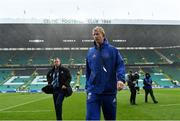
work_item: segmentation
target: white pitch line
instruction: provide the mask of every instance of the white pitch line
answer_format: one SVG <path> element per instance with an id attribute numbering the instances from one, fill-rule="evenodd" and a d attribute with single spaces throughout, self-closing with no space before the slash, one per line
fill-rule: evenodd
<path id="1" fill-rule="evenodd" d="M 180 104 L 168 104 L 164 105 L 159 105 L 162 106 L 173 106 L 180 105 Z"/>
<path id="2" fill-rule="evenodd" d="M 0 112 L 7 113 L 13 113 L 18 112 L 22 113 L 33 112 L 52 112 L 54 110 L 38 110 L 34 111 L 2 111 Z"/>
<path id="3" fill-rule="evenodd" d="M 19 104 L 17 105 L 11 106 L 6 108 L 0 109 L 0 112 L 6 110 L 14 108 L 20 106 L 28 104 L 42 100 L 43 100 L 50 97 L 50 96 L 46 97 L 40 99 L 34 100 L 24 103 Z"/>

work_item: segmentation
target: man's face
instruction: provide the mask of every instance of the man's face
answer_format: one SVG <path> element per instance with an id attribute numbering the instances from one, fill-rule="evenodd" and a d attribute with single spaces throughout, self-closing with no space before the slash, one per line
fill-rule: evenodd
<path id="1" fill-rule="evenodd" d="M 60 59 L 56 59 L 54 60 L 54 64 L 56 67 L 60 66 L 61 62 Z"/>
<path id="2" fill-rule="evenodd" d="M 93 31 L 93 37 L 95 41 L 99 44 L 102 44 L 104 40 L 104 36 L 103 35 L 100 31 L 96 30 L 97 31 Z"/>

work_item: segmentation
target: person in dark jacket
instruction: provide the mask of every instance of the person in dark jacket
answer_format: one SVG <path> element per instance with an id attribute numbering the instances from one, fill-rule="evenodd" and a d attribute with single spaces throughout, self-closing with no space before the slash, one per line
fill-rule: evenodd
<path id="1" fill-rule="evenodd" d="M 53 97 L 57 120 L 62 120 L 62 106 L 64 98 L 66 95 L 68 87 L 70 87 L 71 76 L 70 71 L 66 68 L 62 66 L 61 67 L 61 62 L 59 58 L 55 58 L 57 59 L 54 59 L 54 65 L 52 69 L 48 72 L 47 77 L 48 84 L 51 84 L 53 87 Z"/>
<path id="2" fill-rule="evenodd" d="M 101 106 L 104 115 L 104 119 L 107 120 L 115 120 L 116 118 L 116 98 L 117 90 L 122 90 L 124 86 L 125 80 L 125 68 L 123 60 L 119 52 L 116 48 L 109 44 L 107 39 L 105 37 L 105 32 L 103 28 L 98 26 L 97 26 L 92 30 L 92 34 L 95 41 L 94 42 L 94 47 L 90 48 L 87 54 L 86 61 L 86 85 L 85 87 L 87 92 L 86 109 L 86 120 L 100 120 L 100 118 Z"/>
<path id="3" fill-rule="evenodd" d="M 132 105 L 136 105 L 136 87 L 135 86 L 137 82 L 136 75 L 135 74 L 133 75 L 132 71 L 129 71 L 128 78 L 128 82 L 127 80 L 129 88 L 131 93 L 130 98 L 130 104 Z"/>
<path id="4" fill-rule="evenodd" d="M 137 94 L 140 94 L 140 89 L 138 79 L 139 81 L 139 74 L 140 73 L 136 72 L 134 73 L 134 77 L 136 81 L 136 85 L 135 86 Z"/>
<path id="5" fill-rule="evenodd" d="M 152 99 L 155 104 L 159 102 L 155 99 L 152 88 L 152 81 L 151 77 L 149 73 L 147 73 L 146 72 L 145 77 L 143 81 L 144 86 L 143 87 L 145 91 L 145 103 L 149 102 L 148 101 L 148 94 L 150 93 Z"/>

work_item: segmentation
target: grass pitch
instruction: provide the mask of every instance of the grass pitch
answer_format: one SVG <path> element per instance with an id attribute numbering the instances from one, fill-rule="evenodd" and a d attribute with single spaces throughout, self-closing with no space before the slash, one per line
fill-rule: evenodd
<path id="1" fill-rule="evenodd" d="M 149 96 L 149 103 L 144 103 L 144 92 L 142 89 L 137 96 L 137 105 L 129 105 L 129 98 L 130 94 L 129 90 L 124 90 L 118 93 L 117 98 L 117 120 L 180 120 L 180 88 L 175 89 L 154 89 L 154 94 L 159 102 L 157 105 L 153 103 Z M 52 95 L 49 95 L 41 93 L 0 93 L 0 120 L 55 120 L 55 114 L 53 102 Z M 86 94 L 83 92 L 78 93 L 74 92 L 72 96 L 68 98 L 65 98 L 63 105 L 63 120 L 85 120 L 86 108 Z M 103 116 L 101 112 L 101 119 L 103 119 Z"/>

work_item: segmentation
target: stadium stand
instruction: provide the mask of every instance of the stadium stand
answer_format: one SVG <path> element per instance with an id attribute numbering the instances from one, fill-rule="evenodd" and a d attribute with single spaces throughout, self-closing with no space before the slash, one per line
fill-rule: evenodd
<path id="1" fill-rule="evenodd" d="M 179 73 L 180 75 L 180 68 L 177 66 L 161 66 L 162 71 L 167 74 L 168 77 L 172 80 L 176 80 L 180 82 Z"/>
<path id="2" fill-rule="evenodd" d="M 180 52 L 179 54 L 180 50 L 180 49 L 163 49 L 158 51 L 160 52 L 168 58 L 174 62 L 180 62 Z"/>
<path id="3" fill-rule="evenodd" d="M 160 70 L 158 69 L 160 68 L 153 68 L 152 71 L 153 69 L 153 73 L 151 75 L 153 79 L 153 81 L 157 84 L 161 86 L 174 86 L 174 85 L 168 77 Z"/>
<path id="4" fill-rule="evenodd" d="M 0 51 L 0 55 L 3 59 L 4 57 L 3 61 L 0 61 L 0 65 L 48 65 L 51 63 L 51 59 L 55 58 L 56 57 L 61 57 L 61 59 L 62 63 L 67 64 L 85 64 L 85 61 L 87 50 L 58 50 L 54 51 L 48 50 L 44 51 L 42 50 L 39 50 L 35 51 L 14 51 L 16 52 L 8 51 Z M 159 55 L 153 50 L 120 50 L 120 52 L 123 56 L 126 61 L 126 64 L 168 64 L 168 61 Z M 171 60 L 173 60 L 173 62 L 179 62 L 180 59 L 178 57 L 173 59 L 170 57 L 163 54 L 165 57 Z M 167 50 L 168 52 L 168 49 L 164 50 L 164 49 L 160 52 L 165 53 Z M 177 52 L 174 51 L 175 52 L 170 54 L 174 55 L 177 55 Z"/>
<path id="5" fill-rule="evenodd" d="M 46 79 L 46 75 L 55 57 L 60 57 L 63 65 L 70 69 L 72 76 L 72 80 L 71 84 L 74 89 L 78 85 L 80 90 L 84 90 L 86 81 L 85 74 L 85 61 L 88 48 L 93 46 L 93 43 L 91 35 L 91 29 L 97 25 L 53 24 L 0 24 L 0 91 L 34 91 L 32 92 L 40 91 L 43 86 L 47 84 Z M 143 83 L 144 73 L 149 72 L 152 76 L 155 87 L 173 87 L 177 86 L 176 81 L 180 82 L 179 74 L 180 68 L 179 66 L 180 62 L 180 40 L 179 42 L 180 36 L 177 30 L 180 30 L 180 26 L 166 25 L 123 25 L 119 24 L 115 25 L 112 24 L 108 25 L 104 24 L 103 26 L 107 33 L 107 37 L 110 43 L 118 48 L 123 57 L 126 64 L 126 71 L 133 70 L 131 71 L 140 73 L 139 86 L 142 87 Z M 41 41 L 39 42 L 32 42 L 35 40 Z"/>

